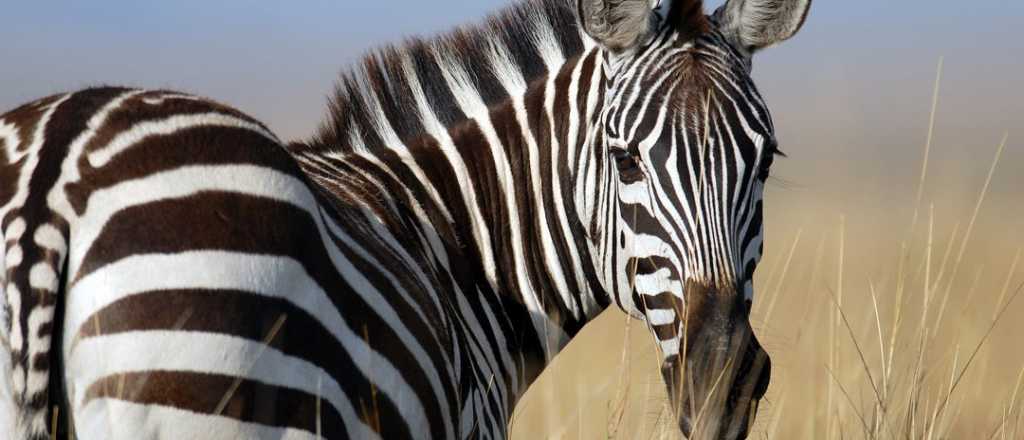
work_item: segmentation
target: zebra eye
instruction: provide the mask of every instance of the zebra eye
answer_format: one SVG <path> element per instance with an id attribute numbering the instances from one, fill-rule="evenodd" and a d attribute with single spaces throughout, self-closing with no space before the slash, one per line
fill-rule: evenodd
<path id="1" fill-rule="evenodd" d="M 637 182 L 643 179 L 643 174 L 635 155 L 628 150 L 618 146 L 613 146 L 609 148 L 609 153 L 616 166 L 621 182 L 628 184 Z"/>

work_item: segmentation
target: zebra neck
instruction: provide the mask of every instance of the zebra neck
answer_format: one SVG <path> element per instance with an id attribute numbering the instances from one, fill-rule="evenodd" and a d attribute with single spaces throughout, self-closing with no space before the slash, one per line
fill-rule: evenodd
<path id="1" fill-rule="evenodd" d="M 591 199 L 599 193 L 586 185 L 599 186 L 579 173 L 594 165 L 597 154 L 589 145 L 589 138 L 602 98 L 601 52 L 593 50 L 568 60 L 560 69 L 531 81 L 525 91 L 440 133 L 423 136 L 408 148 L 409 154 L 396 154 L 392 160 L 418 164 L 430 183 L 423 200 L 425 217 L 437 223 L 437 231 L 450 231 L 464 262 L 487 284 L 479 293 L 486 303 L 499 303 L 492 311 L 509 326 L 511 350 L 521 358 L 520 391 L 524 391 L 568 341 L 612 302 L 602 287 L 592 260 L 590 239 L 578 203 L 595 204 Z"/>
<path id="2" fill-rule="evenodd" d="M 508 326 L 510 350 L 522 360 L 519 374 L 522 391 L 581 328 L 610 304 L 594 268 L 586 226 L 579 203 L 594 206 L 593 178 L 588 182 L 579 172 L 594 165 L 596 155 L 589 147 L 588 137 L 601 98 L 601 54 L 595 49 L 568 60 L 560 69 L 531 81 L 526 90 L 449 128 L 434 129 L 411 139 L 400 140 L 383 149 L 360 148 L 361 138 L 352 134 L 343 154 L 323 154 L 328 145 L 292 145 L 306 173 L 347 207 L 354 205 L 383 221 L 395 235 L 397 241 L 436 255 L 442 252 L 454 279 L 469 278 L 480 280 L 474 293 L 462 286 L 462 293 L 476 298 Z"/>
<path id="3" fill-rule="evenodd" d="M 575 3 L 567 0 L 538 0 L 516 3 L 485 21 L 436 38 L 416 40 L 374 52 L 343 76 L 333 96 L 329 116 L 307 148 L 297 148 L 303 167 L 326 187 L 339 185 L 335 157 L 356 156 L 363 158 L 345 178 L 360 182 L 359 174 L 383 164 L 387 175 L 376 180 L 395 180 L 380 191 L 367 184 L 369 196 L 360 197 L 378 213 L 389 210 L 388 203 L 371 201 L 382 194 L 400 204 L 403 199 L 417 217 L 428 221 L 439 236 L 465 252 L 465 258 L 476 265 L 490 288 L 503 295 L 517 297 L 530 311 L 535 332 L 561 335 L 542 344 L 551 355 L 608 304 L 594 271 L 580 212 L 593 212 L 594 180 L 577 179 L 581 168 L 595 164 L 585 142 L 597 106 L 602 54 L 579 27 Z M 384 213 L 381 218 L 401 218 Z"/>
<path id="4" fill-rule="evenodd" d="M 305 172 L 344 216 L 376 219 L 411 255 L 422 256 L 418 264 L 439 271 L 438 279 L 453 279 L 456 289 L 441 289 L 443 295 L 468 299 L 474 316 L 460 318 L 490 323 L 502 332 L 500 346 L 516 359 L 516 371 L 508 371 L 512 389 L 522 391 L 582 327 L 610 304 L 594 265 L 588 229 L 603 186 L 599 181 L 604 160 L 587 142 L 603 98 L 603 54 L 579 34 L 573 10 L 559 0 L 522 3 L 529 14 L 510 14 L 493 24 L 499 28 L 533 29 L 538 38 L 529 47 L 505 41 L 505 31 L 477 30 L 494 47 L 507 49 L 507 56 L 497 56 L 488 49 L 477 56 L 456 55 L 478 47 L 466 44 L 448 51 L 445 39 L 434 45 L 419 44 L 369 58 L 365 65 L 344 79 L 336 94 L 327 122 L 312 140 L 289 146 Z"/>
<path id="5" fill-rule="evenodd" d="M 430 179 L 438 201 L 433 219 L 451 216 L 450 225 L 439 225 L 442 231 L 450 226 L 458 242 L 464 246 L 465 257 L 477 263 L 482 275 L 496 292 L 522 306 L 531 319 L 531 333 L 535 335 L 543 352 L 539 360 L 548 361 L 589 321 L 606 308 L 610 299 L 603 293 L 592 263 L 585 224 L 579 216 L 578 202 L 593 196 L 593 192 L 582 187 L 585 179 L 578 178 L 579 162 L 593 162 L 587 140 L 599 99 L 600 53 L 593 50 L 567 60 L 561 68 L 533 80 L 523 92 L 499 103 L 438 135 L 424 137 L 411 151 L 419 164 L 431 164 L 425 168 L 450 170 L 450 174 Z"/>

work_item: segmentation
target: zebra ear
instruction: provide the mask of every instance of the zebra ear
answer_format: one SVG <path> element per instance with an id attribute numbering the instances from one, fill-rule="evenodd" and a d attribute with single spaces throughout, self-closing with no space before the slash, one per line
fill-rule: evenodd
<path id="1" fill-rule="evenodd" d="M 735 45 L 751 53 L 766 47 L 777 44 L 795 35 L 803 25 L 808 14 L 812 0 L 729 0 L 713 14 L 721 31 L 732 40 Z"/>
<path id="2" fill-rule="evenodd" d="M 654 5 L 651 0 L 576 0 L 582 28 L 588 35 L 602 45 L 614 52 L 622 52 L 643 43 L 645 39 L 652 35 L 657 26 L 657 18 L 652 9 Z"/>

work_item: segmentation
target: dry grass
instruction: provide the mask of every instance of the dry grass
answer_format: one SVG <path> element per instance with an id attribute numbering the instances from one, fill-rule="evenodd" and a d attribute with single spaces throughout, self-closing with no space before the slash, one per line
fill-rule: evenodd
<path id="1" fill-rule="evenodd" d="M 949 176 L 928 175 L 940 82 L 936 79 L 930 126 L 919 174 L 907 188 L 894 188 L 892 194 L 876 194 L 877 203 L 851 206 L 801 194 L 770 192 L 767 211 L 767 252 L 756 281 L 755 329 L 774 360 L 772 386 L 760 412 L 752 438 L 791 439 L 1024 439 L 1024 320 L 1024 291 L 1019 234 L 1024 207 L 1018 194 L 994 198 L 989 191 L 1008 144 L 1006 135 L 996 149 L 977 147 L 977 163 L 964 164 L 965 174 L 984 176 L 984 182 L 972 181 L 975 198 L 965 203 L 944 195 Z M 558 438 L 579 439 L 665 439 L 678 437 L 658 370 L 656 350 L 645 327 L 611 310 L 584 331 L 535 385 L 518 409 L 511 432 L 514 439 Z M 899 212 L 887 198 L 906 201 Z"/>

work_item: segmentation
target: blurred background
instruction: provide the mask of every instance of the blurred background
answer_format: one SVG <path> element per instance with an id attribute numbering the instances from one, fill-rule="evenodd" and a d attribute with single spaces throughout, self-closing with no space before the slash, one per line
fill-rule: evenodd
<path id="1" fill-rule="evenodd" d="M 766 255 L 757 276 L 755 327 L 775 361 L 773 384 L 757 422 L 757 438 L 1024 438 L 1020 385 L 1024 364 L 1024 298 L 1008 305 L 1024 278 L 1024 130 L 1024 3 L 1008 0 L 817 1 L 803 31 L 793 40 L 756 56 L 753 76 L 773 111 L 782 148 L 790 157 L 776 162 L 766 198 Z M 506 4 L 507 0 L 342 2 L 202 1 L 16 2 L 5 6 L 0 33 L 0 110 L 46 95 L 101 83 L 176 89 L 216 98 L 263 120 L 285 140 L 308 136 L 323 117 L 326 97 L 338 73 L 368 49 L 413 34 L 428 34 L 477 18 Z M 518 411 L 512 428 L 513 438 L 673 438 L 653 345 L 644 326 L 612 310 L 582 334 L 530 392 Z M 940 57 L 943 62 L 930 146 L 925 162 Z M 709 11 L 722 1 L 705 2 Z"/>

